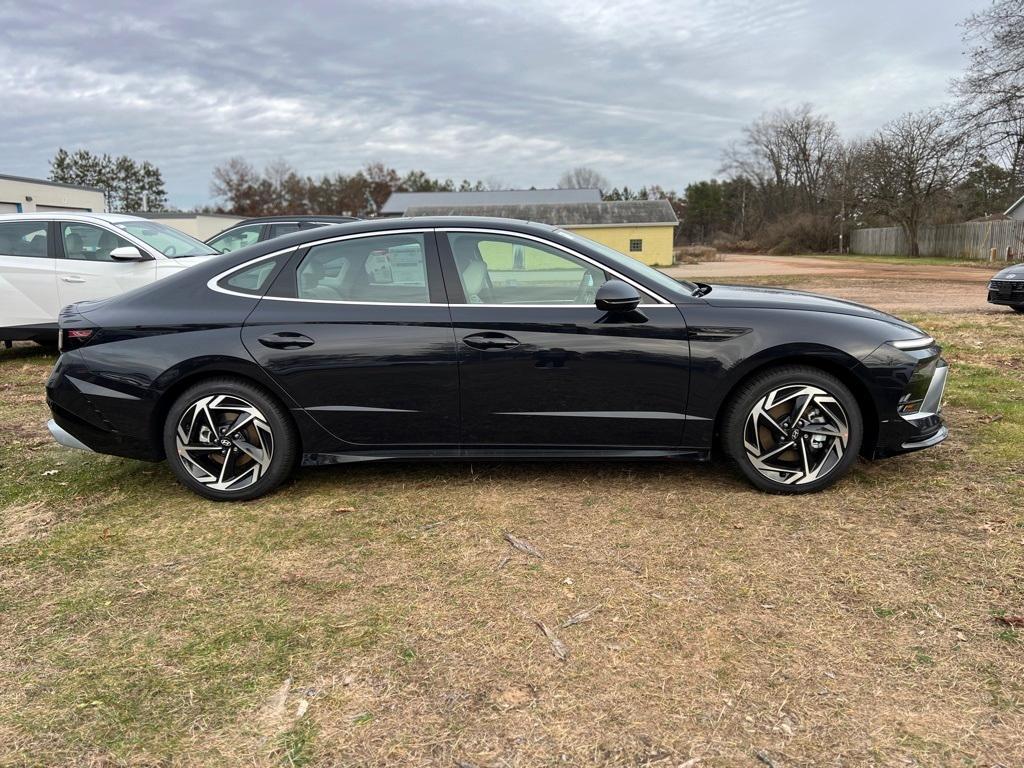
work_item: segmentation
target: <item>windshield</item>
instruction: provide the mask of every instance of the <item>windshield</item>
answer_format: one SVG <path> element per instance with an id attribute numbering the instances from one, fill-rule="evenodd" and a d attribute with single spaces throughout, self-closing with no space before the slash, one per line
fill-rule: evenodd
<path id="1" fill-rule="evenodd" d="M 149 246 L 170 258 L 177 258 L 193 256 L 216 255 L 218 251 L 195 239 L 169 226 L 154 221 L 129 221 L 116 223 L 116 226 L 144 242 Z"/>
<path id="2" fill-rule="evenodd" d="M 558 230 L 560 234 L 582 243 L 599 252 L 614 266 L 619 266 L 639 272 L 653 287 L 657 286 L 670 291 L 682 291 L 691 294 L 699 287 L 694 283 L 684 280 L 676 280 L 656 269 L 637 260 L 625 255 L 610 247 L 575 233 L 564 230 Z"/>

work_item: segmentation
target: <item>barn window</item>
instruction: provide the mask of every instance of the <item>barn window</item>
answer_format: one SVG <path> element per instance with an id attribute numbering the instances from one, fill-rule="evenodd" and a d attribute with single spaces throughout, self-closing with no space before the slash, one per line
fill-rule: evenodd
<path id="1" fill-rule="evenodd" d="M 630 239 L 629 244 L 629 248 L 630 252 L 642 252 L 642 239 L 636 238 L 638 239 Z"/>

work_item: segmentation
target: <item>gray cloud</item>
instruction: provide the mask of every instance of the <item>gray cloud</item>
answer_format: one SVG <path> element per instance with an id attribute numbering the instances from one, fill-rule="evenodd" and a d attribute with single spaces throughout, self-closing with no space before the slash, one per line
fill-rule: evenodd
<path id="1" fill-rule="evenodd" d="M 0 5 L 0 172 L 45 176 L 48 159 L 59 146 L 130 155 L 162 167 L 173 203 L 184 207 L 207 201 L 211 167 L 237 153 L 259 164 L 282 157 L 309 174 L 354 169 L 370 159 L 459 179 L 497 177 L 512 185 L 552 185 L 561 171 L 577 163 L 596 166 L 617 185 L 660 184 L 681 189 L 689 182 L 716 174 L 723 146 L 738 136 L 743 125 L 765 110 L 808 102 L 833 116 L 847 134 L 866 133 L 901 112 L 943 102 L 948 80 L 963 66 L 957 23 L 971 10 L 960 0 L 843 3 L 806 0 L 575 2 L 564 0 L 400 0 L 373 4 L 244 2 L 137 4 L 99 1 Z"/>

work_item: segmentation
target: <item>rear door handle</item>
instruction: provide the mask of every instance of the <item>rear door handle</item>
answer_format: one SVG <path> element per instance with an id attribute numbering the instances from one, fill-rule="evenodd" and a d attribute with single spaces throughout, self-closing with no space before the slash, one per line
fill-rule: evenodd
<path id="1" fill-rule="evenodd" d="M 269 348 L 286 350 L 299 349 L 311 346 L 315 343 L 313 339 L 300 333 L 294 332 L 278 332 L 263 336 L 258 338 L 259 343 Z"/>
<path id="2" fill-rule="evenodd" d="M 520 342 L 516 339 L 505 334 L 494 332 L 483 332 L 464 337 L 462 340 L 466 345 L 478 350 L 499 349 L 511 349 L 519 346 Z"/>
<path id="3" fill-rule="evenodd" d="M 64 282 L 71 283 L 83 283 L 87 281 L 85 279 L 77 275 L 64 275 L 60 277 Z"/>

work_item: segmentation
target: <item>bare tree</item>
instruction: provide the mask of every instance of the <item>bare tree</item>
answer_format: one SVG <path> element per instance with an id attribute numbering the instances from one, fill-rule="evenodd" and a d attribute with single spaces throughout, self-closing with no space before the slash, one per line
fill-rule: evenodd
<path id="1" fill-rule="evenodd" d="M 980 139 L 992 160 L 1008 170 L 1013 184 L 1020 184 L 1024 179 L 1024 0 L 996 0 L 989 7 L 968 17 L 963 24 L 964 42 L 970 45 L 968 66 L 964 75 L 953 82 L 953 91 L 958 97 L 959 123 Z"/>
<path id="2" fill-rule="evenodd" d="M 860 194 L 867 211 L 888 218 L 903 228 L 909 247 L 909 256 L 919 256 L 919 227 L 931 219 L 955 186 L 963 179 L 976 152 L 964 132 L 954 126 L 936 109 L 917 113 L 909 113 L 887 124 L 862 146 L 859 156 L 860 178 Z"/>
<path id="3" fill-rule="evenodd" d="M 600 172 L 588 167 L 580 166 L 565 172 L 560 178 L 557 185 L 559 189 L 592 189 L 607 190 L 610 186 L 608 181 Z"/>

